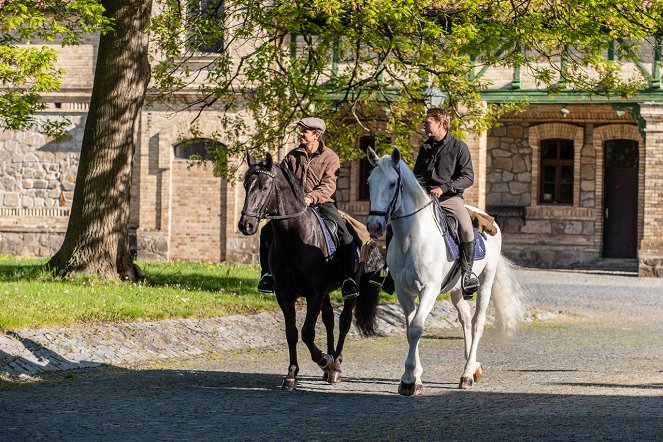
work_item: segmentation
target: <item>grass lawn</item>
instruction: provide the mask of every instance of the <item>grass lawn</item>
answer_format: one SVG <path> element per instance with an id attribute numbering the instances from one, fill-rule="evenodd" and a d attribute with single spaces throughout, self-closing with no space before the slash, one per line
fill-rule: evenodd
<path id="1" fill-rule="evenodd" d="M 279 311 L 274 295 L 259 293 L 256 289 L 260 271 L 257 266 L 226 263 L 197 262 L 138 262 L 145 274 L 145 281 L 138 284 L 87 277 L 79 277 L 69 280 L 54 278 L 45 268 L 46 259 L 22 258 L 0 256 L 0 330 L 79 324 L 103 321 L 132 321 L 190 317 L 195 318 L 244 314 L 262 311 Z M 381 302 L 396 302 L 396 297 L 382 293 Z M 332 298 L 340 304 L 341 298 L 339 291 L 332 293 Z"/>

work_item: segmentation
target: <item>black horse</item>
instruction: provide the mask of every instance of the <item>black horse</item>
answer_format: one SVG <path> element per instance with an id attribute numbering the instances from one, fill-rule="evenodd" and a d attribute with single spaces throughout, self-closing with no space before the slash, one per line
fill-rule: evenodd
<path id="1" fill-rule="evenodd" d="M 298 333 L 296 322 L 295 304 L 298 297 L 303 296 L 307 302 L 306 318 L 302 328 L 302 341 L 307 345 L 313 361 L 317 363 L 324 372 L 323 379 L 331 383 L 339 382 L 344 341 L 352 322 L 352 312 L 356 305 L 355 320 L 360 332 L 365 335 L 374 335 L 375 317 L 378 300 L 379 288 L 369 282 L 371 276 L 370 272 L 363 272 L 359 280 L 359 297 L 345 301 L 340 319 L 338 344 L 334 347 L 334 315 L 329 293 L 339 288 L 344 278 L 343 266 L 338 261 L 328 259 L 324 234 L 314 213 L 304 202 L 304 193 L 300 181 L 288 169 L 273 163 L 271 155 L 267 153 L 265 161 L 257 162 L 247 155 L 249 167 L 244 178 L 246 194 L 241 218 L 238 224 L 239 230 L 245 235 L 255 235 L 260 219 L 269 219 L 274 234 L 269 256 L 269 266 L 274 277 L 276 298 L 284 315 L 290 359 L 290 364 L 282 388 L 288 390 L 295 389 L 298 371 L 297 352 Z M 315 326 L 321 310 L 327 337 L 327 354 L 323 353 L 315 344 Z M 370 253 L 370 268 L 381 269 L 381 257 L 375 247 L 375 253 Z"/>

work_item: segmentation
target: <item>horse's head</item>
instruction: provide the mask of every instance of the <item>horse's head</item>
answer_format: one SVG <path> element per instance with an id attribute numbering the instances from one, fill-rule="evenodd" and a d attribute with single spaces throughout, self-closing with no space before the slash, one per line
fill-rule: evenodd
<path id="1" fill-rule="evenodd" d="M 276 176 L 272 156 L 267 152 L 265 159 L 259 162 L 255 161 L 247 152 L 247 161 L 249 168 L 245 175 L 243 184 L 246 192 L 242 213 L 238 225 L 239 230 L 245 235 L 253 235 L 257 230 L 260 221 L 270 210 L 275 203 L 275 194 L 274 189 Z"/>
<path id="2" fill-rule="evenodd" d="M 399 164 L 401 160 L 401 152 L 395 147 L 390 157 L 379 158 L 373 149 L 369 147 L 367 151 L 367 156 L 369 161 L 374 167 L 368 179 L 370 199 L 370 210 L 367 225 L 368 230 L 372 238 L 378 238 L 384 234 L 388 220 L 392 213 L 397 209 L 401 184 L 401 178 L 399 168 Z"/>

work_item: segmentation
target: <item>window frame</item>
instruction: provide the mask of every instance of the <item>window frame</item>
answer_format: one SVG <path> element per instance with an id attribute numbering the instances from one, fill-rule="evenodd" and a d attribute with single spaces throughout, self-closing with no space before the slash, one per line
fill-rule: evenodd
<path id="1" fill-rule="evenodd" d="M 546 138 L 540 140 L 539 151 L 539 170 L 538 203 L 540 205 L 573 206 L 574 202 L 575 188 L 575 159 L 576 149 L 574 140 L 565 138 Z M 546 167 L 555 167 L 554 187 L 554 192 L 550 200 L 543 199 L 546 193 L 544 187 L 546 180 Z M 571 187 L 570 192 L 566 199 L 562 200 L 561 190 L 562 184 L 562 167 L 569 167 L 571 171 Z M 554 141 L 556 149 L 556 153 L 555 158 L 544 158 L 543 152 L 544 150 L 544 143 L 549 143 Z M 572 150 L 571 158 L 560 158 L 562 143 L 569 143 Z"/>

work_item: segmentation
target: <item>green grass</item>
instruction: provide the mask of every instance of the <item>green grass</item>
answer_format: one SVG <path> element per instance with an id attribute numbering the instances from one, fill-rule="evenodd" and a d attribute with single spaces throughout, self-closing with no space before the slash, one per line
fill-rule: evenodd
<path id="1" fill-rule="evenodd" d="M 31 327 L 41 327 L 109 321 L 127 321 L 221 316 L 280 310 L 274 296 L 260 293 L 256 290 L 259 274 L 257 266 L 225 263 L 200 262 L 196 263 L 182 262 L 139 262 L 145 274 L 145 281 L 138 284 L 116 281 L 107 281 L 90 277 L 78 277 L 68 280 L 54 278 L 45 268 L 46 259 L 19 258 L 0 256 L 0 329 L 17 329 Z M 341 300 L 339 292 L 334 292 L 331 297 L 340 304 Z M 381 302 L 395 302 L 395 297 L 384 296 Z"/>
<path id="2" fill-rule="evenodd" d="M 116 281 L 108 281 L 92 277 L 78 277 L 66 280 L 53 277 L 45 268 L 46 259 L 22 258 L 0 256 L 0 330 L 80 324 L 108 321 L 128 321 L 210 317 L 280 310 L 273 294 L 260 294 L 256 289 L 259 277 L 259 268 L 254 265 L 202 262 L 138 262 L 145 275 L 145 280 L 138 284 Z M 381 292 L 380 303 L 397 303 L 396 296 Z M 341 305 L 342 299 L 339 290 L 331 294 L 334 303 Z M 439 299 L 449 298 L 442 294 Z"/>

